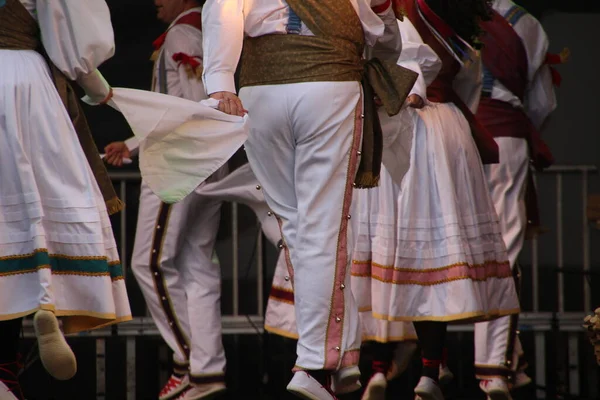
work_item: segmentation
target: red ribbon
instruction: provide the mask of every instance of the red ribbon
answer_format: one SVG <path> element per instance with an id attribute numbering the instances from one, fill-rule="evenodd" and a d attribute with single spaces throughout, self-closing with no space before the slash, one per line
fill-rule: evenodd
<path id="1" fill-rule="evenodd" d="M 178 66 L 185 65 L 189 65 L 194 71 L 200 66 L 200 62 L 195 59 L 198 57 L 191 56 L 181 52 L 173 55 L 173 57 L 172 57 L 174 61 L 178 62 Z"/>
<path id="2" fill-rule="evenodd" d="M 549 65 L 550 70 L 553 84 L 558 87 L 562 84 L 562 75 L 554 68 L 550 65 L 559 65 L 564 63 L 560 54 L 547 53 L 545 61 L 545 64 Z"/>

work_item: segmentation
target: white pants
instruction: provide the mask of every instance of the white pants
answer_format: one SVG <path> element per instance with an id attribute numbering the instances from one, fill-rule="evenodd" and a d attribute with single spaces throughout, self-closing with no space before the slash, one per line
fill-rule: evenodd
<path id="1" fill-rule="evenodd" d="M 220 307 L 221 273 L 219 265 L 212 260 L 214 246 L 219 225 L 221 201 L 204 197 L 194 192 L 178 203 L 170 205 L 161 202 L 146 185 L 142 182 L 137 228 L 132 261 L 132 267 L 153 319 L 162 336 L 174 353 L 175 371 L 186 374 L 189 370 L 192 382 L 201 383 L 223 381 L 226 361 L 222 341 L 221 311 Z M 225 170 L 216 173 L 223 175 Z"/>
<path id="2" fill-rule="evenodd" d="M 264 190 L 266 200 L 280 222 L 288 265 L 293 274 L 297 324 L 299 336 L 296 369 L 334 370 L 358 364 L 360 342 L 358 314 L 350 289 L 348 232 L 353 183 L 358 163 L 362 129 L 362 109 L 361 90 L 358 82 L 316 82 L 312 83 L 244 87 L 239 94 L 250 115 L 250 131 L 246 149 L 251 166 Z"/>
<path id="3" fill-rule="evenodd" d="M 503 137 L 496 139 L 500 152 L 500 164 L 485 165 L 485 170 L 488 180 L 489 189 L 498 214 L 503 238 L 507 248 L 510 264 L 514 274 L 519 274 L 517 260 L 523 246 L 527 224 L 525 201 L 525 196 L 529 166 L 529 155 L 526 139 Z M 522 355 L 522 347 L 516 332 L 518 316 L 507 316 L 488 322 L 479 323 L 475 325 L 475 354 L 476 374 L 479 379 L 487 379 L 496 376 L 511 377 L 513 373 L 524 366 L 519 360 Z"/>

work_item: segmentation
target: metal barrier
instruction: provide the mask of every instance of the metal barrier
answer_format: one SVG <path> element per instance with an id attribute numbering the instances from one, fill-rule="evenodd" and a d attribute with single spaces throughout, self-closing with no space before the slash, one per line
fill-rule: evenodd
<path id="1" fill-rule="evenodd" d="M 576 175 L 580 176 L 581 192 L 581 205 L 580 216 L 582 222 L 581 241 L 581 274 L 585 275 L 591 272 L 590 226 L 586 214 L 589 189 L 589 175 L 598 172 L 597 166 L 578 165 L 574 166 L 553 166 L 541 174 L 555 174 L 556 208 L 556 227 L 551 231 L 555 234 L 556 242 L 556 263 L 558 275 L 558 307 L 557 312 L 545 317 L 547 322 L 556 322 L 557 317 L 559 321 L 564 315 L 573 315 L 565 312 L 565 282 L 564 241 L 565 237 L 564 220 L 564 195 L 563 180 L 566 175 Z M 566 331 L 568 336 L 568 369 L 569 395 L 580 396 L 579 374 L 580 376 L 579 343 L 581 328 L 581 319 L 589 309 L 593 309 L 591 298 L 591 284 L 587 284 L 586 279 L 583 279 L 583 309 L 580 314 L 574 313 L 580 317 L 570 322 L 574 324 L 554 326 L 553 331 Z M 541 316 L 540 309 L 540 285 L 539 240 L 536 236 L 531 242 L 532 288 L 533 298 L 532 313 Z M 537 366 L 535 380 L 538 386 L 546 386 L 546 336 L 543 331 L 535 329 L 535 357 Z M 546 393 L 538 391 L 537 398 L 546 398 Z M 538 181 L 535 176 L 534 181 Z"/>
<path id="2" fill-rule="evenodd" d="M 533 308 L 522 314 L 520 320 L 521 329 L 535 332 L 536 383 L 542 386 L 546 384 L 546 333 L 554 331 L 565 332 L 569 335 L 568 341 L 570 382 L 569 389 L 570 394 L 576 396 L 580 393 L 578 377 L 580 372 L 578 350 L 582 319 L 588 309 L 580 312 L 565 312 L 563 268 L 564 264 L 563 187 L 564 175 L 579 175 L 581 183 L 581 217 L 583 222 L 582 237 L 582 273 L 589 273 L 591 266 L 589 225 L 586 218 L 589 175 L 598 171 L 595 166 L 555 166 L 540 174 L 555 176 L 557 224 L 554 230 L 556 235 L 556 261 L 559 274 L 558 283 L 558 310 L 554 312 L 541 312 L 539 303 L 540 285 L 539 240 L 536 238 L 531 241 L 531 253 Z M 240 265 L 238 251 L 240 246 L 238 213 L 240 206 L 231 202 L 232 256 L 231 270 L 232 286 L 231 298 L 233 303 L 232 315 L 224 315 L 222 321 L 224 334 L 254 334 L 263 330 L 264 288 L 271 283 L 264 280 L 265 264 L 263 248 L 264 242 L 262 238 L 257 241 L 255 254 L 257 268 L 256 291 L 257 315 L 239 315 L 239 291 Z M 105 338 L 117 335 L 126 338 L 127 400 L 134 400 L 136 391 L 136 376 L 135 360 L 136 338 L 144 336 L 158 336 L 159 332 L 150 317 L 136 317 L 133 321 L 78 335 L 96 340 L 97 399 L 104 400 L 106 374 L 105 355 Z M 136 172 L 113 172 L 109 175 L 118 185 L 120 197 L 127 204 L 127 185 L 140 183 L 140 175 Z M 120 215 L 120 229 L 118 233 L 121 253 L 121 260 L 125 273 L 129 264 L 127 225 L 127 208 Z M 591 289 L 584 283 L 583 291 L 585 308 L 591 308 Z M 465 332 L 472 331 L 474 327 L 467 325 L 459 325 L 448 328 L 452 332 Z M 31 321 L 25 321 L 25 336 L 34 337 Z M 546 394 L 540 391 L 537 398 L 546 398 Z"/>

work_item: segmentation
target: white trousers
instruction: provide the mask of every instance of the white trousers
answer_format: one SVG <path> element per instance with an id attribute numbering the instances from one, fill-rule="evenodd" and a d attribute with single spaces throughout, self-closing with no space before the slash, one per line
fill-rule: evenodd
<path id="1" fill-rule="evenodd" d="M 507 248 L 509 260 L 514 273 L 520 275 L 517 260 L 523 246 L 527 224 L 525 201 L 525 196 L 529 166 L 529 156 L 527 143 L 525 139 L 505 137 L 496 138 L 500 152 L 500 164 L 485 165 L 485 170 L 488 181 L 489 189 L 498 214 L 503 238 Z M 519 316 L 507 316 L 488 322 L 479 323 L 475 325 L 475 344 L 476 374 L 479 379 L 487 379 L 496 376 L 510 378 L 515 371 L 524 367 L 524 363 L 520 362 L 523 352 L 516 330 Z"/>
<path id="2" fill-rule="evenodd" d="M 219 265 L 213 261 L 213 251 L 219 224 L 221 201 L 204 197 L 194 192 L 178 203 L 170 205 L 161 202 L 143 181 L 141 190 L 137 229 L 132 260 L 132 268 L 143 294 L 152 317 L 162 336 L 174 353 L 175 371 L 181 373 L 190 373 L 191 380 L 196 383 L 223 381 L 226 361 L 222 341 L 220 298 L 221 286 L 221 273 Z M 223 174 L 226 170 L 220 170 L 217 174 Z"/>
<path id="3" fill-rule="evenodd" d="M 297 324 L 299 336 L 296 369 L 323 370 L 334 370 L 358 364 L 360 344 L 358 312 L 350 290 L 348 233 L 353 182 L 358 164 L 362 130 L 362 107 L 361 90 L 358 82 L 316 82 L 310 83 L 246 87 L 240 91 L 240 96 L 249 113 L 250 132 L 246 149 L 251 166 L 264 190 L 266 200 L 280 223 L 288 265 L 293 275 Z"/>

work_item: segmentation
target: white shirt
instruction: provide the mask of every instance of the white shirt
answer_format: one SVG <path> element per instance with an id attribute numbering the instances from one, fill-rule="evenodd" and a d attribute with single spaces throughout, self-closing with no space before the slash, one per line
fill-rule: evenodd
<path id="1" fill-rule="evenodd" d="M 430 46 L 424 43 L 419 33 L 412 23 L 407 17 L 402 21 L 398 21 L 403 43 L 401 55 L 398 61 L 398 65 L 411 70 L 419 74 L 417 80 L 410 93 L 419 95 L 423 100 L 427 100 L 427 87 L 434 81 L 442 66 L 442 62 L 436 53 L 432 50 Z"/>
<path id="2" fill-rule="evenodd" d="M 164 56 L 167 85 L 167 94 L 186 99 L 196 101 L 200 101 L 206 99 L 207 97 L 202 80 L 194 76 L 190 77 L 185 67 L 174 60 L 173 55 L 180 53 L 195 57 L 201 64 L 198 68 L 202 68 L 202 32 L 190 25 L 186 24 L 181 24 L 175 25 L 177 21 L 184 16 L 193 12 L 202 12 L 202 7 L 193 8 L 182 13 L 170 24 L 165 41 L 160 51 L 158 60 Z M 154 84 L 152 90 L 156 92 L 160 92 L 161 83 L 159 73 L 160 61 L 156 61 L 154 66 L 153 75 Z M 139 150 L 139 140 L 134 136 L 124 142 L 133 155 Z"/>
<path id="3" fill-rule="evenodd" d="M 206 89 L 209 94 L 221 91 L 235 92 L 234 75 L 240 57 L 244 36 L 256 37 L 268 34 L 285 34 L 289 16 L 289 7 L 284 0 L 211 0 L 204 5 L 203 16 L 204 44 L 204 73 L 203 77 Z M 390 7 L 379 15 L 374 13 L 371 8 L 385 3 L 386 0 L 350 0 L 362 23 L 367 44 L 373 46 L 379 41 L 391 41 L 385 45 L 392 45 L 400 49 L 401 45 L 392 8 Z M 301 34 L 308 35 L 313 34 L 303 25 Z M 388 34 L 388 26 L 392 29 Z"/>
<path id="4" fill-rule="evenodd" d="M 556 107 L 556 98 L 549 66 L 545 64 L 549 43 L 548 37 L 537 19 L 529 14 L 524 14 L 513 27 L 523 42 L 528 58 L 528 76 L 529 84 L 525 96 L 524 105 L 516 95 L 511 92 L 496 79 L 492 92 L 491 98 L 509 103 L 516 107 L 524 107 L 535 127 L 540 128 L 548 116 Z M 494 0 L 493 9 L 503 16 L 516 4 L 510 0 Z"/>
<path id="5" fill-rule="evenodd" d="M 51 1 L 29 0 L 19 0 L 23 5 L 38 22 L 40 29 L 43 46 L 55 66 L 72 81 L 94 72 L 98 66 L 114 55 L 115 50 L 114 35 L 108 6 L 104 0 L 55 0 Z"/>

